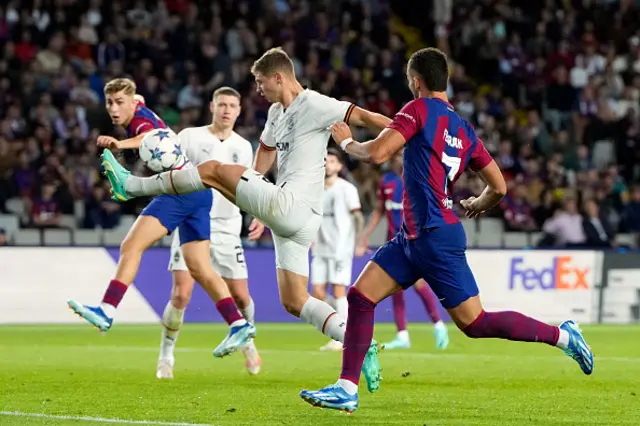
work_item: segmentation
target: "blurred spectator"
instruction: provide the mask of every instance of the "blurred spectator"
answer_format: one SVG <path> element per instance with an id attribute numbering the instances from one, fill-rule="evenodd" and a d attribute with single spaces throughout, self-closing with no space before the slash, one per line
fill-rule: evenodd
<path id="1" fill-rule="evenodd" d="M 552 245 L 560 247 L 576 247 L 583 246 L 586 242 L 586 237 L 583 229 L 582 218 L 578 211 L 577 204 L 575 200 L 571 198 L 566 198 L 561 209 L 556 210 L 554 216 L 547 220 L 544 224 L 542 228 L 545 233 L 552 238 Z"/>
<path id="2" fill-rule="evenodd" d="M 599 208 L 596 202 L 592 200 L 587 200 L 584 207 L 585 213 L 583 220 L 583 227 L 586 240 L 586 247 L 593 248 L 609 248 L 613 247 L 614 241 L 614 234 L 612 226 L 607 219 L 601 216 Z"/>
<path id="3" fill-rule="evenodd" d="M 8 198 L 22 198 L 27 205 L 48 183 L 55 185 L 53 200 L 61 213 L 72 214 L 74 201 L 88 202 L 100 180 L 95 139 L 99 133 L 124 138 L 121 129 L 114 129 L 103 109 L 103 86 L 111 77 L 128 76 L 135 80 L 148 105 L 175 130 L 208 123 L 210 94 L 221 85 L 235 86 L 244 96 L 237 131 L 257 146 L 269 103 L 256 93 L 250 69 L 253 60 L 268 48 L 281 44 L 291 57 L 300 80 L 311 88 L 392 116 L 412 97 L 406 86 L 404 64 L 408 52 L 424 45 L 434 45 L 448 51 L 452 71 L 448 92 L 457 111 L 471 122 L 509 180 L 509 199 L 489 214 L 503 218 L 515 230 L 541 230 L 544 223 L 570 223 L 575 215 L 560 210 L 561 222 L 551 218 L 557 204 L 568 198 L 597 201 L 600 217 L 610 225 L 614 234 L 621 229 L 640 230 L 639 195 L 628 197 L 626 186 L 637 186 L 640 176 L 640 34 L 635 24 L 640 18 L 638 2 L 551 1 L 537 2 L 450 0 L 429 3 L 351 0 L 329 2 L 236 0 L 149 1 L 97 0 L 35 1 L 5 1 L 0 27 L 0 210 Z M 349 159 L 350 174 L 358 183 L 365 213 L 374 208 L 379 168 Z M 471 173 L 459 180 L 453 199 L 481 192 L 483 183 Z M 120 206 L 122 215 L 141 211 L 144 201 L 138 200 Z M 122 155 L 136 173 L 143 170 L 134 151 Z M 422 31 L 423 40 L 404 37 L 426 24 L 433 31 Z M 368 139 L 367 131 L 354 129 L 356 139 Z M 86 224 L 100 222 L 86 216 Z"/>
<path id="4" fill-rule="evenodd" d="M 85 205 L 85 210 L 86 214 L 84 222 L 84 228 L 95 229 L 95 228 L 110 229 L 118 225 L 120 220 L 120 205 L 110 199 L 109 193 L 102 184 L 98 183 L 93 186 L 92 191 L 87 198 Z"/>
<path id="5" fill-rule="evenodd" d="M 0 227 L 0 247 L 9 245 L 8 237 L 6 233 L 5 229 Z"/>
<path id="6" fill-rule="evenodd" d="M 61 212 L 56 202 L 53 197 L 55 192 L 55 186 L 47 183 L 42 186 L 40 191 L 40 195 L 36 197 L 32 200 L 31 215 L 30 213 L 31 225 L 38 228 L 56 228 L 60 227 Z"/>

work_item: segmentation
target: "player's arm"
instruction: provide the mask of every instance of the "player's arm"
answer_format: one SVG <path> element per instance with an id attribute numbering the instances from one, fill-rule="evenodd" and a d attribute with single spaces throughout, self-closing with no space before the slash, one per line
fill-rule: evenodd
<path id="1" fill-rule="evenodd" d="M 461 201 L 461 205 L 466 211 L 467 218 L 474 218 L 496 206 L 504 197 L 507 191 L 506 183 L 501 171 L 496 163 L 486 150 L 482 141 L 478 139 L 474 150 L 471 154 L 470 164 L 470 168 L 477 173 L 487 186 L 479 197 L 472 197 L 466 200 Z"/>
<path id="2" fill-rule="evenodd" d="M 392 121 L 391 119 L 381 114 L 369 111 L 354 105 L 353 104 L 346 120 L 347 124 L 365 127 L 374 132 L 379 133 L 389 125 Z"/>
<path id="3" fill-rule="evenodd" d="M 253 169 L 260 173 L 264 175 L 272 168 L 275 161 L 277 152 L 274 148 L 269 147 L 262 142 L 261 142 L 257 149 L 253 165 Z"/>
<path id="4" fill-rule="evenodd" d="M 423 100 L 419 99 L 410 102 L 401 109 L 395 116 L 375 139 L 362 143 L 353 140 L 351 131 L 346 123 L 337 123 L 330 127 L 333 138 L 348 154 L 360 160 L 381 164 L 387 161 L 417 133 L 421 130 L 426 120 L 426 105 Z"/>

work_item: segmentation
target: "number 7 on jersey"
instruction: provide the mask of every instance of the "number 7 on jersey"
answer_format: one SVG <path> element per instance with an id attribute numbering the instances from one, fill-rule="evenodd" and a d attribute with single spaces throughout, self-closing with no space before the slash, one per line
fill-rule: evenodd
<path id="1" fill-rule="evenodd" d="M 454 181 L 455 177 L 459 171 L 461 163 L 461 159 L 457 157 L 452 157 L 443 152 L 442 157 L 442 162 L 445 166 L 447 170 L 447 182 L 445 182 L 445 189 L 444 187 L 445 194 L 448 194 L 448 183 Z"/>

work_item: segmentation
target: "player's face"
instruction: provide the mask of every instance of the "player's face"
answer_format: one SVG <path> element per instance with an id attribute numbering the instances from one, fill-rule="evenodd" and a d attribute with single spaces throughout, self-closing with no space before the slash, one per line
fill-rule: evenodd
<path id="1" fill-rule="evenodd" d="M 137 102 L 133 96 L 128 95 L 121 91 L 111 94 L 106 94 L 106 109 L 112 120 L 113 124 L 120 125 L 125 125 L 130 122 L 134 115 Z"/>
<path id="2" fill-rule="evenodd" d="M 212 114 L 214 123 L 220 127 L 229 128 L 233 128 L 241 110 L 240 101 L 236 96 L 228 95 L 219 95 L 211 102 L 210 107 Z"/>
<path id="3" fill-rule="evenodd" d="M 258 93 L 266 98 L 271 103 L 279 102 L 280 98 L 281 86 L 281 76 L 278 72 L 269 77 L 261 73 L 257 72 L 254 76 L 256 84 L 256 88 Z"/>
<path id="4" fill-rule="evenodd" d="M 328 155 L 326 161 L 326 177 L 332 177 L 339 173 L 342 169 L 342 165 L 335 155 Z"/>

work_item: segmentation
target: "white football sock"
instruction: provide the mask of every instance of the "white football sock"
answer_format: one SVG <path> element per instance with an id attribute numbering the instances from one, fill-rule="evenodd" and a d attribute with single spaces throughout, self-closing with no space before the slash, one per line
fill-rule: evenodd
<path id="1" fill-rule="evenodd" d="M 176 309 L 169 300 L 166 306 L 163 314 L 163 318 L 162 322 L 163 326 L 160 351 L 160 359 L 168 359 L 172 360 L 174 357 L 174 350 L 180 329 L 183 323 L 185 309 Z"/>
<path id="2" fill-rule="evenodd" d="M 338 315 L 343 318 L 346 319 L 348 315 L 348 304 L 346 296 L 335 299 L 335 308 Z"/>
<path id="3" fill-rule="evenodd" d="M 346 320 L 338 315 L 334 309 L 326 303 L 310 296 L 300 312 L 300 319 L 312 325 L 324 334 L 331 338 L 340 342 L 344 342 L 344 336 L 346 328 Z"/>
<path id="4" fill-rule="evenodd" d="M 252 298 L 250 298 L 250 302 L 249 303 L 246 307 L 241 309 L 239 308 L 240 311 L 244 317 L 249 323 L 254 324 L 255 320 L 255 307 L 254 302 Z"/>
<path id="5" fill-rule="evenodd" d="M 174 170 L 149 177 L 144 177 L 130 176 L 125 185 L 125 191 L 132 196 L 144 196 L 166 194 L 183 194 L 202 191 L 206 189 L 205 185 L 202 183 L 197 166 L 180 170 Z"/>
<path id="6" fill-rule="evenodd" d="M 109 303 L 101 302 L 99 306 L 107 317 L 111 319 L 114 317 L 117 308 L 110 304 Z"/>
<path id="7" fill-rule="evenodd" d="M 566 330 L 560 329 L 559 330 L 559 337 L 556 346 L 562 349 L 566 349 L 569 344 L 570 339 L 570 335 L 569 334 Z"/>
<path id="8" fill-rule="evenodd" d="M 358 393 L 358 385 L 354 383 L 349 380 L 343 379 L 339 379 L 337 384 L 345 390 L 349 395 L 353 395 Z"/>
<path id="9" fill-rule="evenodd" d="M 402 340 L 403 341 L 409 341 L 409 334 L 408 330 L 400 330 L 402 331 L 398 331 L 397 334 L 398 339 Z"/>

